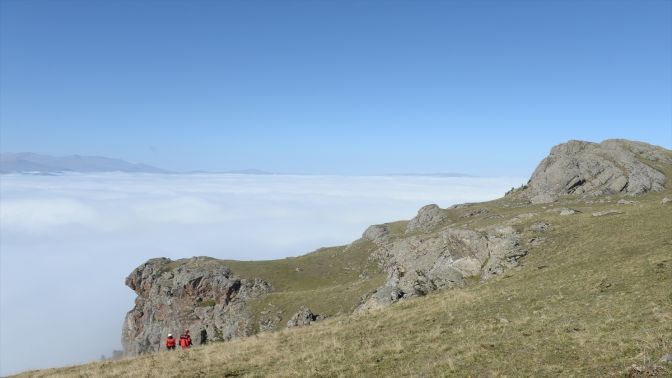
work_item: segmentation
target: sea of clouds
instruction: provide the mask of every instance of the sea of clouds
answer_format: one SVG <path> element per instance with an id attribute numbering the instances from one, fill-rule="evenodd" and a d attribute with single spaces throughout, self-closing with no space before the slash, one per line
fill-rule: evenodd
<path id="1" fill-rule="evenodd" d="M 136 267 L 149 258 L 164 256 L 173 259 L 205 255 L 219 258 L 257 260 L 300 255 L 323 246 L 346 244 L 358 238 L 368 225 L 413 217 L 421 206 L 432 203 L 445 207 L 458 203 L 482 201 L 499 197 L 507 190 L 524 182 L 519 178 L 495 178 L 380 176 L 374 177 L 204 174 L 72 174 L 51 176 L 29 175 L 1 175 L 0 183 L 0 376 L 23 370 L 94 361 L 120 347 L 121 325 L 126 312 L 132 308 L 135 294 L 124 285 L 124 278 Z"/>

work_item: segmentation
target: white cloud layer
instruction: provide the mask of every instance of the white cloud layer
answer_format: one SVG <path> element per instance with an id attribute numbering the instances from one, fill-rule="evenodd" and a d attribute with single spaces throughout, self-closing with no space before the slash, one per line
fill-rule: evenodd
<path id="1" fill-rule="evenodd" d="M 323 246 L 345 244 L 358 238 L 368 225 L 413 217 L 421 206 L 432 203 L 445 207 L 458 203 L 495 199 L 524 180 L 517 178 L 360 177 L 326 176 L 261 176 L 227 175 L 70 174 L 62 176 L 5 175 L 0 177 L 0 376 L 27 369 L 57 366 L 94 360 L 120 347 L 120 330 L 124 315 L 133 305 L 134 293 L 123 285 L 125 276 L 147 259 L 160 256 L 180 258 L 202 255 L 231 259 L 269 259 L 300 255 Z"/>

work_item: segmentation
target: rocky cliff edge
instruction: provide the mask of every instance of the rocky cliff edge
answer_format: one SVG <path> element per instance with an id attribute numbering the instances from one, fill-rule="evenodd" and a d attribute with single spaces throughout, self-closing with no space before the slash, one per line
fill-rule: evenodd
<path id="1" fill-rule="evenodd" d="M 213 341 L 220 341 L 251 334 L 253 329 L 250 319 L 248 301 L 272 290 L 272 285 L 258 278 L 252 279 L 240 278 L 218 260 L 206 257 L 196 257 L 189 259 L 175 261 L 165 258 L 152 259 L 139 266 L 126 279 L 126 285 L 136 292 L 137 296 L 134 308 L 127 313 L 122 330 L 122 341 L 125 353 L 132 355 L 159 350 L 162 344 L 162 340 L 169 332 L 178 337 L 186 328 L 190 330 L 194 344 L 199 344 L 203 337 Z"/>

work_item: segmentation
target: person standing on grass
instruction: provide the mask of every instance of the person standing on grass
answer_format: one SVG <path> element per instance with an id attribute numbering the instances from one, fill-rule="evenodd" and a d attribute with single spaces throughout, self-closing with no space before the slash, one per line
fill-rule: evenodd
<path id="1" fill-rule="evenodd" d="M 187 329 L 183 332 L 185 333 L 180 336 L 180 345 L 182 349 L 184 349 L 188 348 L 192 345 L 192 341 L 190 336 L 189 334 L 189 330 Z"/>
<path id="2" fill-rule="evenodd" d="M 169 350 L 174 350 L 176 346 L 176 341 L 172 334 L 168 334 L 166 341 L 166 348 Z"/>

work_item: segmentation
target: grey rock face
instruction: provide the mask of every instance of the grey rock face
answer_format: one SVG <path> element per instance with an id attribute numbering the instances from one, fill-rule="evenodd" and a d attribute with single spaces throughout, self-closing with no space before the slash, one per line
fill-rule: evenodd
<path id="1" fill-rule="evenodd" d="M 404 292 L 397 287 L 389 286 L 383 286 L 375 291 L 375 292 L 368 297 L 364 298 L 356 310 L 357 313 L 361 313 L 386 307 L 396 302 L 404 296 Z"/>
<path id="2" fill-rule="evenodd" d="M 532 203 L 544 203 L 551 202 L 560 196 L 570 194 L 594 196 L 619 193 L 640 194 L 651 191 L 662 191 L 668 178 L 663 174 L 642 161 L 661 164 L 672 164 L 672 156 L 668 150 L 644 143 L 621 140 L 608 140 L 599 144 L 580 141 L 572 141 L 553 147 L 548 157 L 544 158 L 532 175 L 524 192 Z"/>
<path id="3" fill-rule="evenodd" d="M 421 208 L 418 212 L 417 216 L 410 220 L 407 226 L 407 232 L 411 232 L 417 230 L 428 230 L 435 226 L 440 224 L 448 217 L 445 211 L 441 209 L 438 205 L 434 204 L 430 204 Z"/>
<path id="4" fill-rule="evenodd" d="M 369 240 L 375 243 L 379 243 L 384 242 L 389 234 L 389 231 L 385 225 L 372 225 L 367 228 L 363 233 L 362 238 Z"/>
<path id="5" fill-rule="evenodd" d="M 549 193 L 539 193 L 537 194 L 536 194 L 530 198 L 530 202 L 534 203 L 535 204 L 543 204 L 552 203 L 556 201 L 558 197 L 554 195 Z"/>
<path id="6" fill-rule="evenodd" d="M 314 322 L 322 319 L 322 317 L 318 315 L 313 314 L 313 313 L 308 307 L 302 306 L 296 314 L 294 314 L 287 324 L 287 328 L 307 326 Z"/>
<path id="7" fill-rule="evenodd" d="M 360 307 L 375 307 L 393 302 L 402 296 L 415 296 L 424 295 L 434 290 L 464 285 L 467 279 L 474 278 L 485 280 L 503 272 L 505 268 L 517 265 L 518 259 L 528 253 L 520 247 L 518 236 L 510 226 L 495 230 L 477 231 L 447 227 L 434 234 L 411 236 L 396 240 L 379 248 L 372 256 L 388 274 L 385 285 Z"/>
<path id="8" fill-rule="evenodd" d="M 251 334 L 252 330 L 247 302 L 251 299 L 273 290 L 269 284 L 259 279 L 246 279 L 235 276 L 230 270 L 215 259 L 199 257 L 186 260 L 172 261 L 166 258 L 151 259 L 134 270 L 126 279 L 126 285 L 137 293 L 134 308 L 127 313 L 122 330 L 122 344 L 127 355 L 135 355 L 160 349 L 164 339 L 168 333 L 179 335 L 187 328 L 191 331 L 194 344 L 198 344 L 202 329 L 207 332 L 208 341 L 220 341 Z"/>

